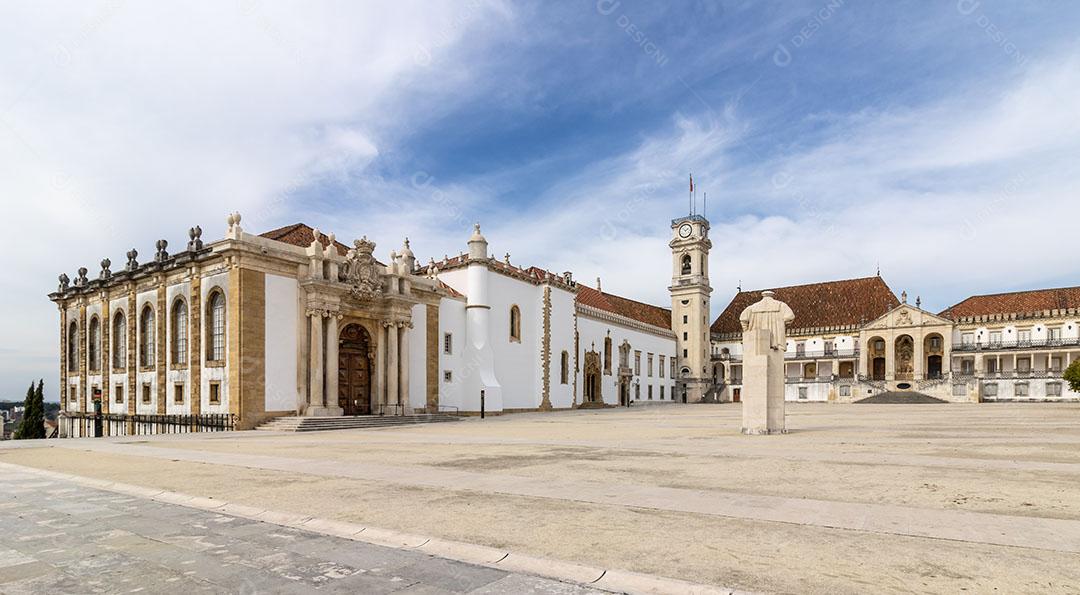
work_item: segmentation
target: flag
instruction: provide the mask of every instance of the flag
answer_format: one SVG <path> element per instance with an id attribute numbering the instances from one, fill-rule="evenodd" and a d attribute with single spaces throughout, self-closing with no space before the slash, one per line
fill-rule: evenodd
<path id="1" fill-rule="evenodd" d="M 690 182 L 689 191 L 692 193 L 694 189 L 692 174 L 690 174 Z"/>

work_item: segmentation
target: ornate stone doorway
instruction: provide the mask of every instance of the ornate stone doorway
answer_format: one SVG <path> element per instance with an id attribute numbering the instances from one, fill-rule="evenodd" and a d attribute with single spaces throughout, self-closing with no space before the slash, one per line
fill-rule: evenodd
<path id="1" fill-rule="evenodd" d="M 582 402 L 592 404 L 601 404 L 603 401 L 601 391 L 601 374 L 599 353 L 593 351 L 585 353 L 584 378 L 584 398 Z"/>
<path id="2" fill-rule="evenodd" d="M 370 335 L 360 324 L 350 324 L 342 330 L 340 336 L 338 382 L 339 391 L 338 404 L 347 416 L 358 415 L 367 415 L 372 413 L 371 407 L 372 353 Z"/>
<path id="3" fill-rule="evenodd" d="M 912 380 L 914 375 L 914 341 L 910 335 L 903 335 L 897 338 L 895 346 L 895 376 L 896 380 Z"/>

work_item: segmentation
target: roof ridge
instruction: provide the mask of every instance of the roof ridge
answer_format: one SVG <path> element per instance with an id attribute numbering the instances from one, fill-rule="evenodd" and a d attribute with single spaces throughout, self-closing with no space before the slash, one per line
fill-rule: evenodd
<path id="1" fill-rule="evenodd" d="M 949 309 L 968 300 L 976 298 L 993 297 L 1011 295 L 1017 295 L 1026 293 L 1045 292 L 1069 290 L 1080 290 L 1080 286 L 1064 286 L 1059 287 L 1036 289 L 1032 289 L 982 294 L 975 294 L 967 297 L 949 307 Z"/>
<path id="2" fill-rule="evenodd" d="M 827 285 L 850 282 L 857 281 L 862 281 L 880 279 L 882 283 L 889 287 L 888 285 L 880 275 L 872 275 L 870 276 L 849 278 L 807 283 L 803 283 L 784 286 L 768 287 L 759 289 L 745 290 L 740 291 L 739 293 L 749 293 L 761 291 L 787 289 L 817 285 Z"/>

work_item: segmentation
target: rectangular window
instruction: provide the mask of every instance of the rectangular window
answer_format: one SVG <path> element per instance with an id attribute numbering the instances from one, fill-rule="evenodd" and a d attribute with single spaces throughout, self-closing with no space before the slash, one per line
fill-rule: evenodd
<path id="1" fill-rule="evenodd" d="M 176 383 L 174 386 L 174 404 L 184 404 L 184 385 L 181 383 Z"/>
<path id="2" fill-rule="evenodd" d="M 805 387 L 799 387 L 798 390 L 798 399 L 801 400 L 806 400 L 808 397 L 807 388 Z"/>
<path id="3" fill-rule="evenodd" d="M 1002 339 L 1002 335 L 1001 331 L 991 331 L 989 334 L 989 341 L 991 345 L 996 346 L 1000 346 Z"/>
<path id="4" fill-rule="evenodd" d="M 676 364 L 677 364 L 676 360 L 673 356 L 670 360 L 670 378 L 676 378 Z"/>
<path id="5" fill-rule="evenodd" d="M 994 383 L 983 384 L 983 393 L 982 393 L 984 397 L 996 397 L 998 394 L 998 384 Z"/>
<path id="6" fill-rule="evenodd" d="M 672 386 L 670 390 L 670 398 L 671 400 L 675 400 L 676 396 L 676 390 L 675 386 Z"/>
<path id="7" fill-rule="evenodd" d="M 1031 362 L 1030 358 L 1019 358 L 1016 363 L 1016 367 L 1018 372 L 1026 373 L 1030 372 L 1031 368 Z"/>
<path id="8" fill-rule="evenodd" d="M 69 389 L 69 403 L 77 403 L 77 392 L 75 387 L 71 386 Z"/>
<path id="9" fill-rule="evenodd" d="M 851 393 L 851 385 L 841 385 L 839 388 L 839 392 L 840 396 L 845 397 L 850 397 Z"/>
<path id="10" fill-rule="evenodd" d="M 665 377 L 665 367 L 666 363 L 664 355 L 659 355 L 659 365 L 658 370 L 660 379 Z"/>
<path id="11" fill-rule="evenodd" d="M 975 342 L 974 337 L 974 333 L 962 333 L 962 345 L 973 345 Z"/>
<path id="12" fill-rule="evenodd" d="M 1025 345 L 1030 344 L 1031 340 L 1031 329 L 1018 329 L 1017 334 L 1017 340 L 1021 345 Z"/>
<path id="13" fill-rule="evenodd" d="M 452 354 L 452 333 L 444 333 L 443 342 L 443 350 L 444 354 Z"/>
<path id="14" fill-rule="evenodd" d="M 832 356 L 835 350 L 834 342 L 830 340 L 824 341 L 824 354 L 828 356 Z"/>
<path id="15" fill-rule="evenodd" d="M 213 381 L 209 383 L 209 403 L 213 405 L 220 404 L 221 402 L 221 385 L 219 381 Z"/>
<path id="16" fill-rule="evenodd" d="M 647 376 L 652 378 L 653 374 L 653 354 L 649 353 L 647 356 Z"/>
<path id="17" fill-rule="evenodd" d="M 1019 397 L 1029 397 L 1029 384 L 1025 382 L 1026 383 L 1016 383 L 1014 386 L 1014 396 Z"/>
<path id="18" fill-rule="evenodd" d="M 1046 396 L 1060 397 L 1062 394 L 1062 383 L 1056 382 L 1051 382 L 1046 385 Z"/>
<path id="19" fill-rule="evenodd" d="M 150 404 L 152 400 L 152 387 L 150 383 L 144 383 L 142 386 L 142 404 Z"/>
<path id="20" fill-rule="evenodd" d="M 443 374 L 443 378 L 444 382 L 452 382 L 452 371 L 448 370 L 446 370 Z"/>
<path id="21" fill-rule="evenodd" d="M 805 355 L 806 346 L 804 342 L 797 342 L 796 345 L 796 355 L 801 356 Z"/>
<path id="22" fill-rule="evenodd" d="M 119 404 L 124 402 L 124 385 L 117 384 L 114 388 L 114 402 Z"/>
<path id="23" fill-rule="evenodd" d="M 683 314 L 682 319 L 683 324 L 687 324 L 688 322 L 688 316 Z"/>
<path id="24" fill-rule="evenodd" d="M 1056 373 L 1060 373 L 1062 369 L 1062 361 L 1060 357 L 1052 357 L 1050 367 L 1051 371 Z"/>
<path id="25" fill-rule="evenodd" d="M 688 340 L 688 334 L 685 330 L 683 333 L 683 339 L 684 341 Z"/>
<path id="26" fill-rule="evenodd" d="M 961 361 L 961 368 L 962 374 L 967 375 L 974 375 L 974 360 L 966 359 Z"/>
<path id="27" fill-rule="evenodd" d="M 665 386 L 661 385 L 659 388 L 659 400 L 664 400 L 665 398 Z"/>
<path id="28" fill-rule="evenodd" d="M 1062 331 L 1061 327 L 1047 327 L 1047 337 L 1048 341 L 1060 341 Z"/>
<path id="29" fill-rule="evenodd" d="M 940 337 L 931 337 L 930 342 L 930 348 L 933 350 L 937 350 L 941 349 L 941 343 L 942 341 Z"/>
<path id="30" fill-rule="evenodd" d="M 997 359 L 986 359 L 985 364 L 987 373 L 992 374 L 997 372 Z"/>
<path id="31" fill-rule="evenodd" d="M 683 349 L 683 358 L 688 358 L 688 351 L 687 349 Z"/>
<path id="32" fill-rule="evenodd" d="M 641 351 L 635 351 L 634 364 L 634 374 L 640 377 L 641 371 Z"/>

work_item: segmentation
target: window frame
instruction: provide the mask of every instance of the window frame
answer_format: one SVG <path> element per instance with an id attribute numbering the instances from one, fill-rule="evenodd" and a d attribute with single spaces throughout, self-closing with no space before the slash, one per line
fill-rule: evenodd
<path id="1" fill-rule="evenodd" d="M 96 314 L 92 316 L 88 325 L 87 340 L 87 363 L 88 371 L 93 373 L 100 372 L 101 368 L 101 364 L 100 360 L 101 354 L 101 326 L 100 319 Z"/>
<path id="2" fill-rule="evenodd" d="M 215 286 L 208 294 L 206 301 L 206 335 L 205 340 L 206 350 L 206 363 L 224 365 L 227 348 L 227 303 L 224 291 Z"/>
<path id="3" fill-rule="evenodd" d="M 186 366 L 188 362 L 188 353 L 190 348 L 189 337 L 189 325 L 190 321 L 189 310 L 183 297 L 178 297 L 173 301 L 170 313 L 170 349 L 171 363 L 175 366 Z M 183 321 L 178 320 L 182 315 Z"/>
<path id="4" fill-rule="evenodd" d="M 520 307 L 516 304 L 512 304 L 509 313 L 509 342 L 522 343 L 521 324 L 521 312 Z"/>
<path id="5" fill-rule="evenodd" d="M 138 343 L 139 359 L 140 369 L 153 368 L 156 363 L 156 334 L 155 330 L 156 318 L 156 313 L 153 307 L 150 303 L 145 303 L 140 311 L 139 318 L 139 339 Z"/>
<path id="6" fill-rule="evenodd" d="M 127 361 L 128 333 L 126 315 L 123 310 L 118 310 L 113 317 L 111 332 L 112 345 L 111 350 L 112 362 L 111 362 L 113 369 L 119 370 L 123 370 L 127 368 Z"/>

